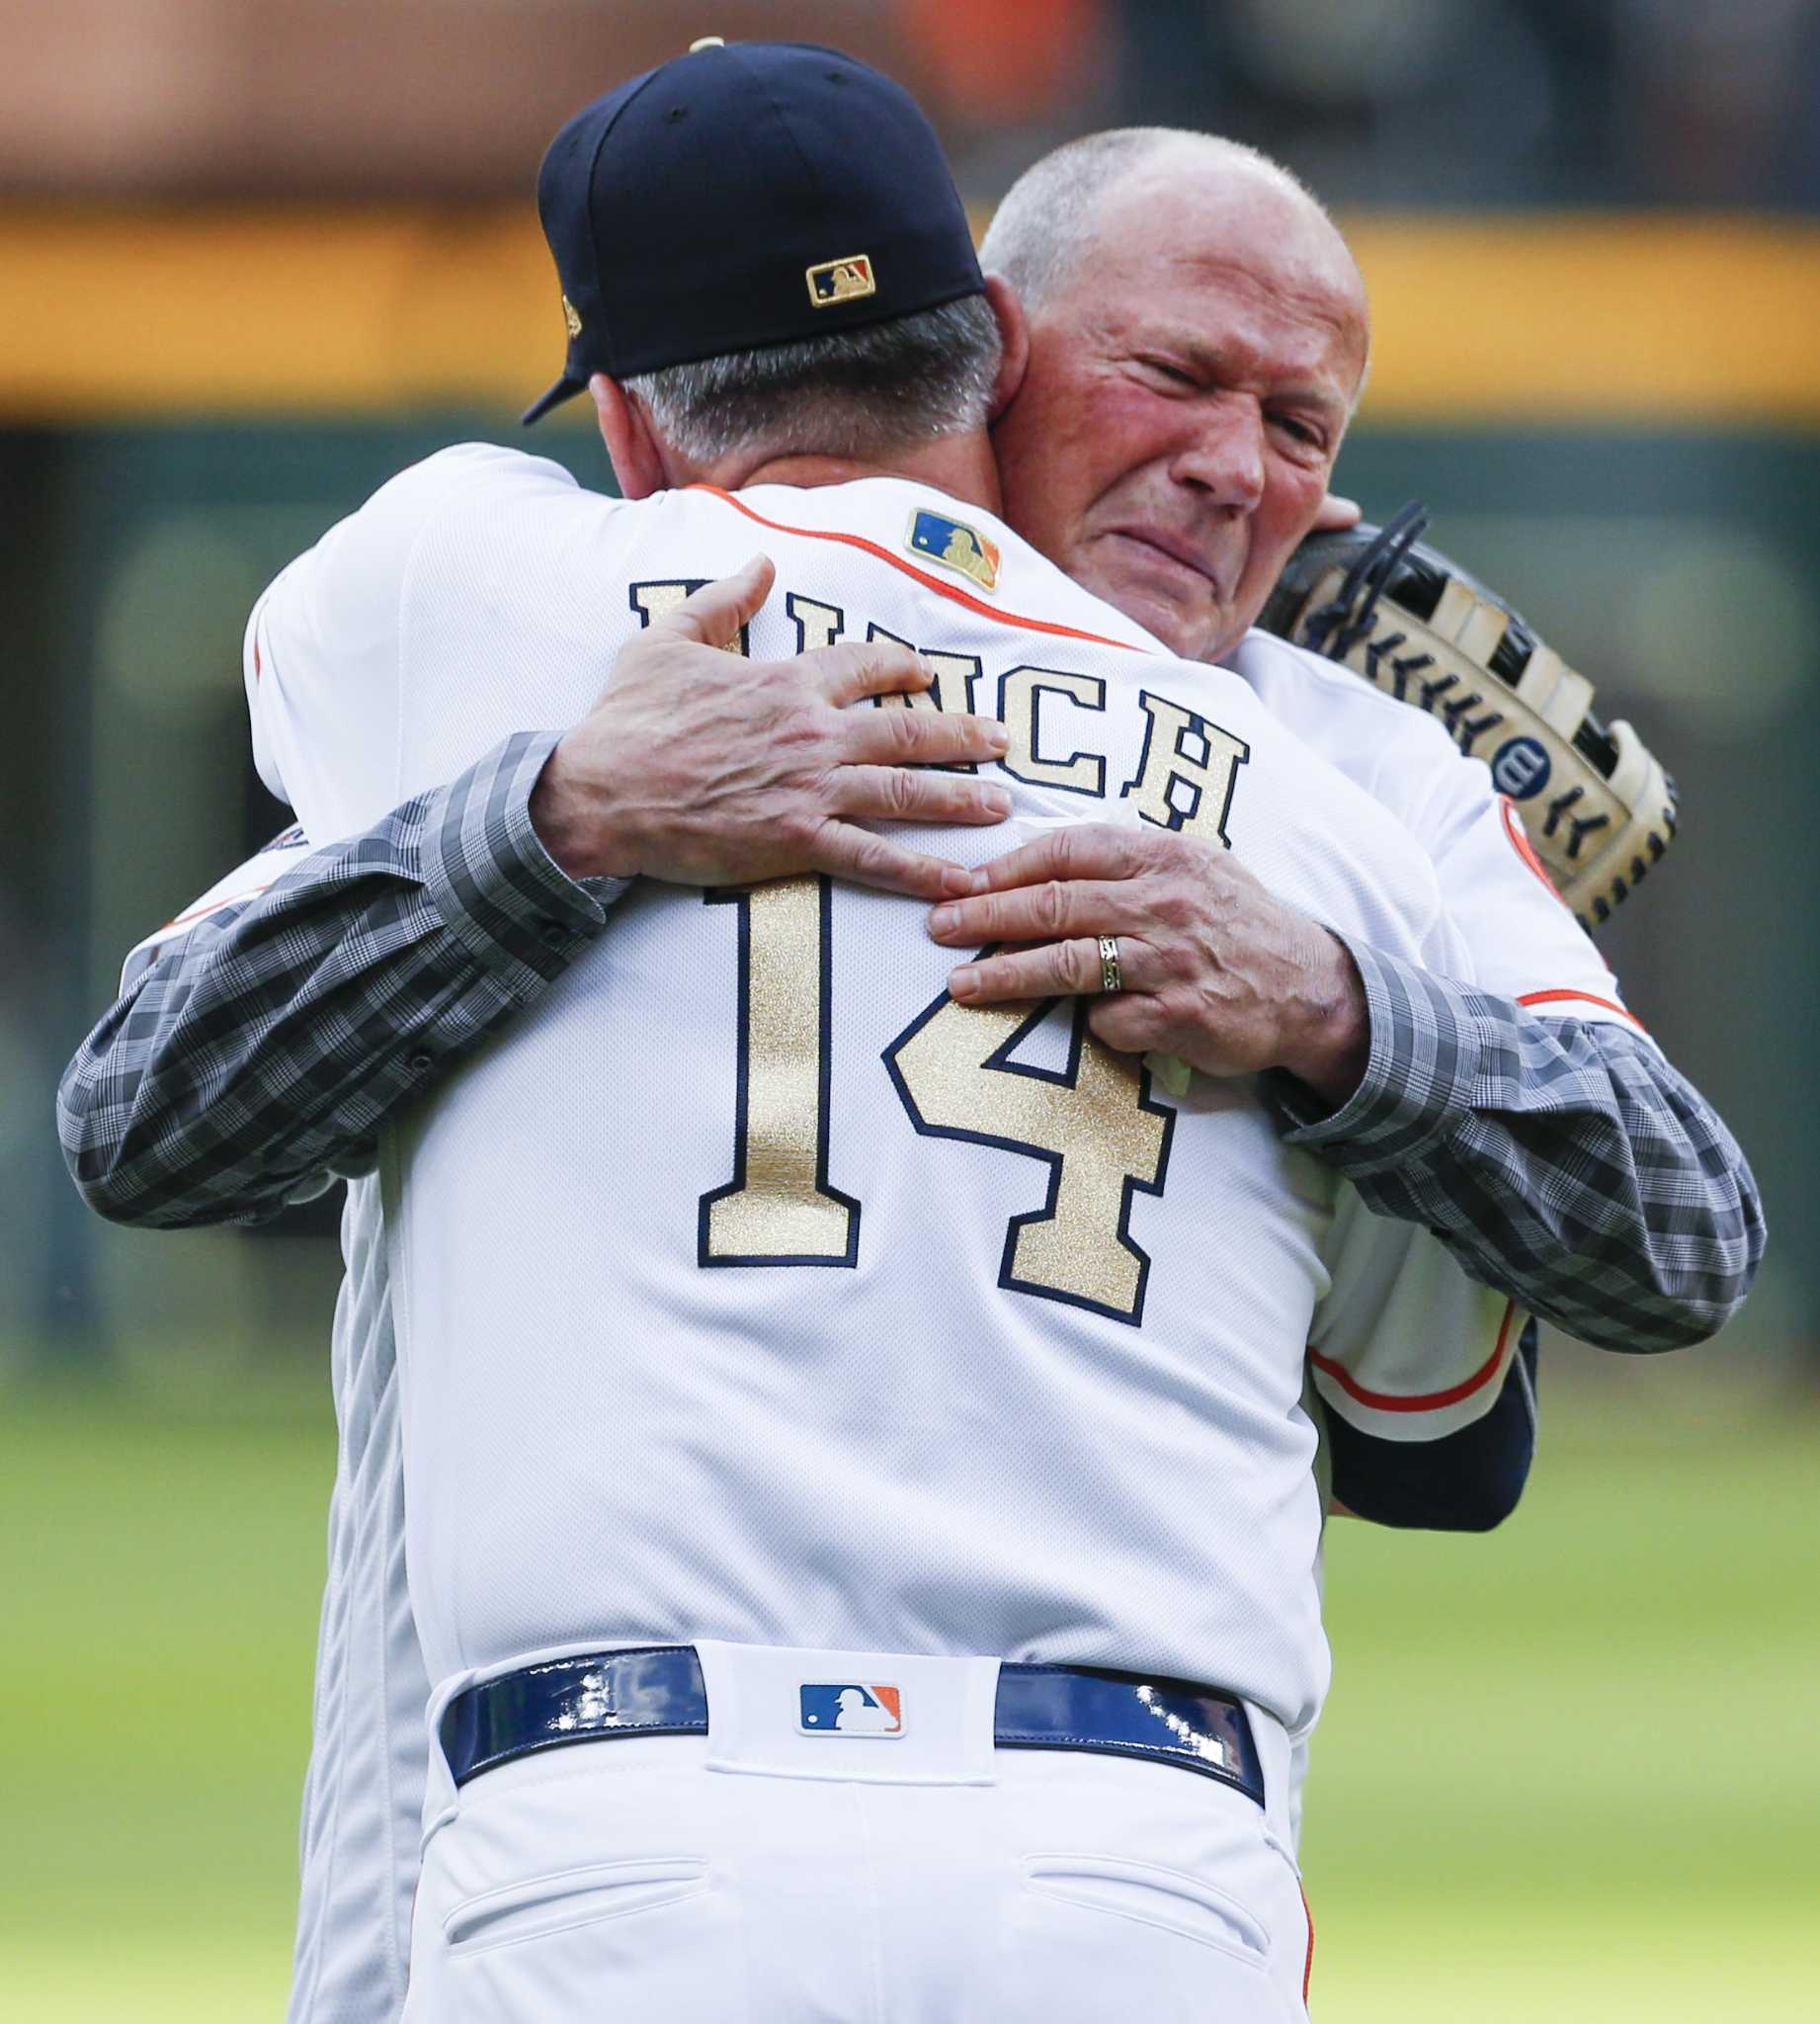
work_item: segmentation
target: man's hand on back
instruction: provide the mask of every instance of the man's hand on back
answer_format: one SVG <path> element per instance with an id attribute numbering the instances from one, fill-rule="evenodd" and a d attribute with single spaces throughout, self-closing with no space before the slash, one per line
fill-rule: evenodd
<path id="1" fill-rule="evenodd" d="M 1117 937 L 1123 989 L 1093 1004 L 1090 1030 L 1117 1051 L 1166 1053 L 1210 1075 L 1240 1075 L 1281 1067 L 1336 1108 L 1358 1087 L 1367 1059 L 1369 1033 L 1363 983 L 1345 947 L 1319 923 L 1279 901 L 1230 853 L 1164 830 L 1082 824 L 1053 832 L 985 866 L 974 878 L 980 894 L 936 908 L 930 931 L 942 944 L 1026 944 L 960 967 L 951 975 L 951 994 L 962 1005 L 1099 992 L 1103 986 L 1099 936 Z"/>
<path id="2" fill-rule="evenodd" d="M 530 800 L 533 824 L 554 860 L 573 878 L 639 875 L 688 886 L 746 884 L 812 871 L 932 899 L 971 890 L 971 875 L 951 863 L 907 849 L 859 825 L 867 819 L 982 825 L 1002 820 L 1011 805 L 1006 791 L 968 776 L 913 769 L 995 760 L 1007 750 L 1006 730 L 994 718 L 897 708 L 848 709 L 849 704 L 927 690 L 933 673 L 918 654 L 891 641 L 844 642 L 785 660 L 761 661 L 718 652 L 762 607 L 776 576 L 768 557 L 757 556 L 735 575 L 705 585 L 624 648 L 595 709 L 557 744 Z"/>

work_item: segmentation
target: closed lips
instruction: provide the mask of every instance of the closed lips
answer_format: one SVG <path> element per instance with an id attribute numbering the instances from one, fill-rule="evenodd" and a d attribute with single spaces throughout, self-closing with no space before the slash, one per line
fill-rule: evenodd
<path id="1" fill-rule="evenodd" d="M 1218 576 L 1209 561 L 1190 544 L 1180 538 L 1149 529 L 1120 528 L 1114 531 L 1120 539 L 1146 548 L 1166 559 L 1175 562 L 1206 580 L 1218 596 L 1220 591 Z"/>

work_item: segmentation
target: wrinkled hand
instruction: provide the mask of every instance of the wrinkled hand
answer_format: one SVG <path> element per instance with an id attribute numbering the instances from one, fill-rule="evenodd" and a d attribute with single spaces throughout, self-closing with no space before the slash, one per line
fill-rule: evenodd
<path id="1" fill-rule="evenodd" d="M 1085 824 L 1057 830 L 976 872 L 977 896 L 943 903 L 931 915 L 931 933 L 944 945 L 1026 944 L 965 964 L 951 974 L 950 994 L 962 1005 L 1101 991 L 1099 936 L 1117 936 L 1123 989 L 1093 1003 L 1088 1026 L 1106 1044 L 1125 1053 L 1163 1052 L 1209 1075 L 1228 1076 L 1284 1068 L 1333 1105 L 1345 1102 L 1363 1075 L 1368 1050 L 1368 1024 L 1362 981 L 1342 943 L 1318 923 L 1277 900 L 1229 852 L 1160 829 Z"/>
<path id="2" fill-rule="evenodd" d="M 761 554 L 732 576 L 705 585 L 625 646 L 595 709 L 558 742 L 531 798 L 532 822 L 554 860 L 573 877 L 637 875 L 688 885 L 745 884 L 806 872 L 822 872 L 930 899 L 971 889 L 971 873 L 859 827 L 866 818 L 950 824 L 995 823 L 1009 811 L 1009 795 L 972 777 L 911 769 L 996 759 L 1008 748 L 1004 727 L 990 717 L 894 708 L 847 709 L 853 703 L 928 689 L 933 673 L 918 654 L 892 641 L 843 642 L 778 662 L 736 657 L 720 650 L 761 608 L 776 578 L 772 563 Z"/>

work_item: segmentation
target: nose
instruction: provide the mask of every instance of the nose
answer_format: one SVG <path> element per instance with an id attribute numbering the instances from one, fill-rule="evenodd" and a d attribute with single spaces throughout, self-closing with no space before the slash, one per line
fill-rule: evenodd
<path id="1" fill-rule="evenodd" d="M 1249 513 L 1257 507 L 1265 488 L 1265 425 L 1260 405 L 1247 397 L 1228 397 L 1209 404 L 1199 417 L 1195 437 L 1179 451 L 1171 465 L 1171 476 L 1179 483 L 1195 486 L 1210 494 L 1214 503 Z"/>

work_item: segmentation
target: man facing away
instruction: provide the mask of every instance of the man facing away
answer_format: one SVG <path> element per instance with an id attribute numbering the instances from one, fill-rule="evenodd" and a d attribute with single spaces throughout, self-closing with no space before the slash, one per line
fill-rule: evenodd
<path id="1" fill-rule="evenodd" d="M 1399 1275 L 1335 1253 L 1335 1184 L 1282 1149 L 1250 1075 L 1277 1070 L 1332 1106 L 1359 1081 L 1364 1034 L 1336 1012 L 1351 960 L 1324 921 L 1406 962 L 1464 968 L 1431 866 L 1398 823 L 1274 724 L 1236 678 L 1182 666 L 1001 528 L 984 416 L 1021 371 L 1014 317 L 981 291 L 958 207 L 915 110 L 879 80 L 824 52 L 747 50 L 661 72 L 582 115 L 545 167 L 544 210 L 575 323 L 606 317 L 616 375 L 594 388 L 627 504 L 587 496 L 551 466 L 480 449 L 450 453 L 397 479 L 274 584 L 251 632 L 261 766 L 316 835 L 348 834 L 496 745 L 586 713 L 602 647 L 738 562 L 761 528 L 779 579 L 747 630 L 754 656 L 878 633 L 924 646 L 958 731 L 969 705 L 1003 717 L 1003 790 L 963 778 L 930 788 L 1031 839 L 1123 813 L 1095 847 L 1115 853 L 1133 816 L 1269 930 L 1267 966 L 1233 987 L 1216 1061 L 1165 1102 L 1138 1057 L 1074 1007 L 951 997 L 948 961 L 907 901 L 813 877 L 708 895 L 643 881 L 541 1003 L 390 1131 L 377 1181 L 403 1386 L 408 1561 L 441 1743 L 412 1949 L 412 2015 L 567 2015 L 603 1997 L 662 2015 L 1099 2016 L 1110 1999 L 1155 2016 L 1294 2014 L 1306 1946 L 1286 1820 L 1289 1743 L 1317 1709 L 1326 1671 L 1313 1570 L 1320 1519 L 1300 1363 L 1331 1288 L 1335 1362 L 1369 1358 Z M 724 339 L 743 345 L 742 432 L 703 453 L 624 381 L 693 363 L 655 249 L 683 242 L 731 186 L 759 211 Z M 666 752 L 659 714 L 615 687 L 547 763 L 552 855 L 576 875 L 645 874 Z M 898 378 L 779 356 L 827 310 L 813 278 L 830 261 L 872 276 Z M 1165 993 L 1183 945 L 1106 934 L 1100 1011 Z M 988 597 L 924 565 L 958 523 L 999 565 Z M 902 1711 L 890 1727 L 821 1732 L 804 1718 L 833 1688 Z M 951 828 L 941 849 L 978 862 L 981 831 Z"/>
<path id="2" fill-rule="evenodd" d="M 1293 329 L 1267 331 L 1264 352 L 1275 362 L 1278 378 L 1270 384 L 1229 388 L 1210 371 L 1212 347 L 1205 343 L 1171 357 L 1170 339 L 1179 347 L 1185 332 L 1153 327 L 1109 332 L 1105 315 L 1070 320 L 1069 281 L 1080 298 L 1083 253 L 1093 268 L 1134 251 L 1146 222 L 1164 230 L 1174 204 L 1177 226 L 1205 225 L 1209 183 L 1265 183 L 1264 200 L 1247 207 L 1257 216 L 1221 222 L 1263 225 L 1272 194 L 1272 177 L 1239 151 L 1221 152 L 1191 136 L 1143 134 L 1114 135 L 1067 151 L 1032 175 L 1002 211 L 987 253 L 1015 273 L 1036 311 L 1036 354 L 1018 400 L 996 433 L 1014 510 L 1020 495 L 1038 510 L 1052 497 L 1065 509 L 1051 515 L 1050 539 L 1061 552 L 1080 526 L 1091 524 L 1102 497 L 1110 494 L 1121 521 L 1137 520 L 1136 539 L 1115 530 L 1102 546 L 1136 564 L 1128 580 L 1102 584 L 1127 609 L 1153 598 L 1142 614 L 1153 631 L 1187 651 L 1225 654 L 1237 637 L 1230 606 L 1198 637 L 1172 634 L 1171 625 L 1201 626 L 1198 608 L 1176 615 L 1167 602 L 1214 575 L 1201 552 L 1199 566 L 1171 571 L 1168 545 L 1217 543 L 1248 527 L 1265 538 L 1254 546 L 1260 554 L 1282 537 L 1270 509 L 1283 479 L 1305 483 L 1308 466 L 1295 457 L 1308 419 L 1282 406 L 1284 393 L 1307 399 L 1310 389 L 1283 373 L 1293 365 Z M 1356 771 L 1378 767 L 1374 788 L 1403 796 L 1405 807 L 1437 829 L 1437 810 L 1420 797 L 1436 762 L 1415 734 L 1427 728 L 1344 677 L 1331 692 L 1308 682 L 1305 659 L 1269 644 L 1262 658 L 1254 648 L 1237 660 L 1241 672 L 1282 711 L 1285 703 L 1300 709 L 1311 729 L 1318 727 L 1310 712 L 1328 710 L 1364 735 L 1331 737 L 1325 745 Z M 1011 427 L 1022 413 L 1044 418 L 1044 386 L 1071 376 L 1077 412 L 1102 419 L 1121 464 L 1100 467 L 1095 488 L 1066 482 L 1080 470 L 1082 443 L 1064 433 Z M 1145 422 L 1118 372 L 1101 370 L 1089 380 L 1078 373 L 1083 358 L 1104 369 L 1109 334 L 1124 339 L 1128 355 L 1117 360 L 1122 372 L 1156 375 L 1136 389 L 1147 396 L 1152 421 Z M 1226 260 L 1218 307 L 1256 308 L 1246 290 L 1246 261 Z M 1159 557 L 1151 561 L 1141 515 L 1132 514 L 1134 489 L 1140 506 L 1167 502 Z M 1299 247 L 1294 231 L 1272 234 L 1267 259 L 1254 248 L 1250 264 L 1268 273 L 1280 254 L 1291 259 Z M 1101 311 L 1109 301 L 1128 309 L 1143 296 L 1127 275 L 1121 285 L 1115 276 L 1093 305 Z M 1150 482 L 1150 498 L 1124 479 L 1156 463 L 1160 451 L 1171 455 L 1163 483 Z M 969 530 L 950 522 L 946 554 L 977 552 Z M 1165 308 L 1172 279 L 1167 259 L 1144 263 L 1144 279 L 1155 279 Z M 1190 335 L 1209 329 L 1205 295 L 1193 305 Z M 1031 248 L 1051 235 L 1059 255 L 1046 263 L 1033 262 Z M 1495 911 L 1496 863 L 1484 865 L 1485 908 Z M 1380 762 L 1386 744 L 1403 758 L 1407 784 Z M 1449 867 L 1451 886 L 1472 890 L 1457 854 Z M 1052 452 L 1058 465 L 1053 480 L 1039 485 L 1044 456 Z M 1143 188 L 1144 170 L 1169 169 L 1160 187 Z M 1495 1231 L 1488 1249 L 1510 1277 L 1510 1257 L 1498 1258 Z M 1093 540 L 1083 544 L 1086 575 L 1093 571 Z M 1193 243 L 1193 232 L 1182 228 L 1174 241 L 1178 250 Z M 1381 735 L 1392 717 L 1403 739 Z M 1328 465 L 1336 445 L 1330 434 L 1323 448 Z M 1126 425 L 1135 413 L 1141 425 L 1135 433 Z M 1192 203 L 1199 208 L 1186 218 L 1179 214 Z M 1573 1297 L 1571 1289 L 1555 1293 L 1558 1301 Z M 1161 416 L 1165 435 L 1160 440 L 1155 418 Z M 1159 578 L 1164 601 L 1153 601 Z M 1245 426 L 1233 427 L 1234 408 Z"/>

